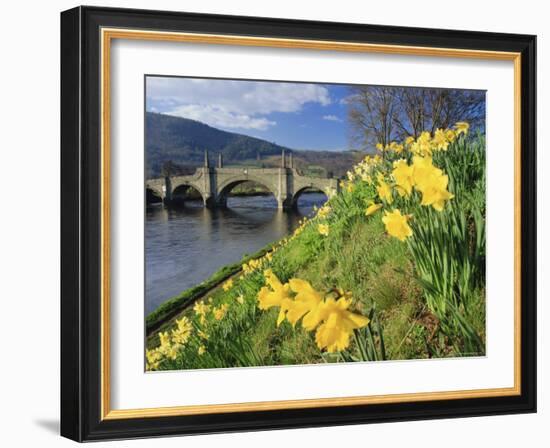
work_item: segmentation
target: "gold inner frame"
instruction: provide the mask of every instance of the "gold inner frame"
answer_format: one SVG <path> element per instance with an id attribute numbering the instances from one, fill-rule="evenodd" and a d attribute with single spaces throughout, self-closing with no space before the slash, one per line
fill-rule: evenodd
<path id="1" fill-rule="evenodd" d="M 101 419 L 121 419 L 151 417 L 194 415 L 216 413 L 292 409 L 422 401 L 511 396 L 521 394 L 521 264 L 521 53 L 506 52 L 361 43 L 292 39 L 268 38 L 206 34 L 145 31 L 141 30 L 102 28 L 101 33 L 101 234 L 101 381 Z M 179 406 L 119 410 L 110 408 L 110 355 L 110 148 L 110 51 L 112 39 L 180 42 L 219 45 L 229 45 L 371 53 L 513 61 L 514 66 L 514 259 L 514 387 L 468 390 L 413 393 L 310 399 Z"/>

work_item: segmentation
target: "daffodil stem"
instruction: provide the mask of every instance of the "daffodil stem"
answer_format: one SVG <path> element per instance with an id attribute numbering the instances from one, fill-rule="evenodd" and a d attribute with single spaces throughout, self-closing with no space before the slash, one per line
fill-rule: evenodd
<path id="1" fill-rule="evenodd" d="M 354 337 L 360 353 L 362 360 L 366 361 L 370 361 L 370 359 L 367 352 L 365 347 L 362 343 L 361 340 L 358 335 L 359 331 L 358 330 L 354 330 Z"/>
<path id="2" fill-rule="evenodd" d="M 377 317 L 377 323 L 376 321 L 377 326 L 377 330 L 379 335 L 380 347 L 380 352 L 381 358 L 382 360 L 386 360 L 386 353 L 384 340 L 382 328 L 380 324 L 380 321 Z"/>
<path id="3" fill-rule="evenodd" d="M 371 344 L 373 354 L 373 358 L 375 361 L 378 360 L 378 359 L 375 342 L 374 339 L 372 332 L 372 327 L 370 323 L 369 323 L 367 327 L 367 331 L 369 340 Z"/>

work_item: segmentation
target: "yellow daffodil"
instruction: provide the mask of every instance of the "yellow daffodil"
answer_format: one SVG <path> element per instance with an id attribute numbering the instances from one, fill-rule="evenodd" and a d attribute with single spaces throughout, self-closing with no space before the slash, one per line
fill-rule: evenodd
<path id="1" fill-rule="evenodd" d="M 461 134 L 467 134 L 469 131 L 469 124 L 466 122 L 457 122 L 456 124 L 455 122 L 456 135 L 458 136 Z"/>
<path id="2" fill-rule="evenodd" d="M 422 191 L 422 200 L 421 205 L 427 206 L 431 205 L 436 211 L 442 211 L 446 201 L 451 199 L 455 196 L 447 191 L 448 179 L 448 175 L 440 175 L 438 176 L 432 176 L 428 182 L 424 183 Z"/>
<path id="3" fill-rule="evenodd" d="M 361 176 L 361 180 L 369 185 L 372 184 L 372 178 L 370 174 L 362 174 Z"/>
<path id="4" fill-rule="evenodd" d="M 193 309 L 197 316 L 199 316 L 199 319 L 202 325 L 204 325 L 206 321 L 206 317 L 207 315 L 210 311 L 211 306 L 207 304 L 202 301 L 200 301 L 195 303 Z"/>
<path id="5" fill-rule="evenodd" d="M 181 347 L 181 345 L 179 344 L 172 344 L 166 352 L 165 355 L 168 358 L 172 360 L 174 360 L 176 359 Z"/>
<path id="6" fill-rule="evenodd" d="M 423 155 L 431 155 L 432 151 L 432 142 L 430 133 L 424 130 L 416 140 L 416 141 L 411 144 L 411 150 L 414 154 Z"/>
<path id="7" fill-rule="evenodd" d="M 386 211 L 384 216 L 382 220 L 385 225 L 388 234 L 404 242 L 406 238 L 412 236 L 412 230 L 408 224 L 409 216 L 401 214 L 400 210 L 396 209 L 391 212 Z"/>
<path id="8" fill-rule="evenodd" d="M 303 317 L 302 326 L 309 331 L 313 330 L 319 323 L 318 308 L 323 300 L 323 296 L 311 286 L 311 284 L 305 280 L 296 278 L 293 278 L 289 280 L 290 289 L 297 294 L 289 307 L 286 317 L 289 322 L 293 325 Z"/>
<path id="9" fill-rule="evenodd" d="M 447 129 L 445 132 L 446 139 L 451 143 L 455 141 L 457 137 L 457 132 L 451 129 Z"/>
<path id="10" fill-rule="evenodd" d="M 277 321 L 277 326 L 283 321 L 291 303 L 290 290 L 290 286 L 287 284 L 282 284 L 275 274 L 274 274 L 270 268 L 263 273 L 266 280 L 266 286 L 261 288 L 258 294 L 258 305 L 260 309 L 265 310 L 276 306 L 280 307 L 280 312 Z"/>
<path id="11" fill-rule="evenodd" d="M 373 214 L 381 208 L 382 208 L 383 205 L 379 203 L 374 203 L 370 205 L 369 205 L 366 210 L 365 213 L 366 216 L 369 216 Z"/>
<path id="12" fill-rule="evenodd" d="M 401 153 L 403 151 L 404 147 L 403 145 L 398 143 L 394 141 L 392 141 L 387 147 L 387 149 L 394 151 L 397 154 Z"/>
<path id="13" fill-rule="evenodd" d="M 146 352 L 146 370 L 156 370 L 158 369 L 163 358 L 163 357 L 162 353 L 156 348 L 154 349 L 147 349 Z"/>
<path id="14" fill-rule="evenodd" d="M 319 209 L 317 215 L 321 218 L 326 218 L 329 214 L 331 211 L 331 207 L 327 205 L 325 205 Z"/>
<path id="15" fill-rule="evenodd" d="M 393 163 L 393 168 L 392 175 L 395 180 L 397 188 L 396 189 L 400 196 L 408 196 L 411 194 L 414 183 L 413 172 L 414 171 L 413 167 L 408 165 L 406 160 L 402 159 Z"/>
<path id="16" fill-rule="evenodd" d="M 159 332 L 158 337 L 159 335 L 160 345 L 161 350 L 163 349 L 167 349 L 171 344 L 170 336 L 168 332 Z"/>
<path id="17" fill-rule="evenodd" d="M 239 295 L 236 299 L 239 304 L 243 304 L 244 302 L 244 297 L 241 293 L 241 295 Z"/>
<path id="18" fill-rule="evenodd" d="M 281 310 L 279 315 L 278 324 L 285 318 L 294 326 L 301 319 L 303 328 L 307 331 L 314 331 L 317 327 L 316 341 L 319 348 L 331 352 L 343 350 L 349 346 L 350 336 L 354 329 L 364 327 L 369 323 L 369 319 L 359 314 L 353 313 L 347 310 L 351 304 L 351 294 L 339 289 L 337 291 L 337 300 L 333 297 L 324 298 L 308 281 L 297 278 L 290 279 L 287 285 L 283 285 L 272 273 L 267 272 L 266 277 L 270 283 L 272 291 L 266 290 L 265 294 L 275 295 L 275 291 L 279 291 L 278 297 L 264 297 L 260 302 L 260 306 L 264 309 L 273 306 L 280 306 Z M 286 287 L 296 294 L 293 300 L 289 295 Z M 262 304 L 262 300 L 268 301 L 268 305 Z"/>
<path id="19" fill-rule="evenodd" d="M 347 310 L 351 304 L 351 300 L 343 297 L 337 300 L 330 298 L 326 299 L 320 307 L 317 315 L 317 319 L 322 322 L 316 332 L 315 338 L 317 345 L 321 350 L 325 349 L 330 353 L 347 349 L 350 343 L 350 337 L 354 330 L 368 325 L 369 319 L 366 317 Z"/>
<path id="20" fill-rule="evenodd" d="M 415 186 L 421 188 L 424 183 L 428 181 L 428 179 L 434 175 L 437 175 L 442 171 L 435 167 L 432 162 L 432 158 L 427 156 L 415 156 L 413 159 L 413 177 Z"/>
<path id="21" fill-rule="evenodd" d="M 434 166 L 430 157 L 414 157 L 413 164 L 414 169 L 413 173 L 415 186 L 422 194 L 422 200 L 421 205 L 427 206 L 431 205 L 436 211 L 442 211 L 446 200 L 452 199 L 454 196 L 447 191 L 448 180 L 448 176 L 444 174 L 442 170 Z"/>
<path id="22" fill-rule="evenodd" d="M 180 319 L 176 320 L 177 328 L 173 330 L 171 336 L 172 342 L 178 344 L 182 345 L 186 343 L 190 336 L 192 331 L 192 322 L 185 316 Z"/>
<path id="23" fill-rule="evenodd" d="M 318 227 L 318 233 L 324 236 L 328 236 L 329 234 L 329 225 L 327 224 L 319 224 Z"/>
<path id="24" fill-rule="evenodd" d="M 375 146 L 378 151 L 383 151 L 384 149 L 384 145 L 381 143 L 377 143 L 376 146 Z"/>
<path id="25" fill-rule="evenodd" d="M 202 316 L 206 315 L 210 310 L 210 306 L 206 304 L 202 301 L 198 301 L 200 302 L 196 302 L 193 308 L 193 309 L 197 315 Z"/>
<path id="26" fill-rule="evenodd" d="M 433 143 L 433 147 L 438 150 L 441 150 L 446 151 L 448 148 L 450 142 L 447 138 L 447 136 L 446 132 L 442 129 L 437 129 L 435 133 L 432 141 Z"/>
<path id="27" fill-rule="evenodd" d="M 230 290 L 233 286 L 233 281 L 232 279 L 228 279 L 222 286 L 223 290 L 226 292 Z"/>
<path id="28" fill-rule="evenodd" d="M 391 204 L 393 200 L 393 198 L 391 188 L 385 181 L 383 175 L 380 173 L 378 173 L 377 180 L 378 180 L 378 184 L 377 191 L 380 198 L 384 200 L 389 204 Z"/>
<path id="29" fill-rule="evenodd" d="M 198 354 L 198 355 L 202 356 L 206 351 L 206 349 L 204 345 L 200 345 L 197 352 Z"/>
<path id="30" fill-rule="evenodd" d="M 160 345 L 157 349 L 162 356 L 170 359 L 175 360 L 180 349 L 181 345 L 177 343 L 173 343 L 170 334 L 167 332 L 159 332 Z"/>
<path id="31" fill-rule="evenodd" d="M 228 304 L 223 304 L 213 309 L 214 318 L 218 321 L 224 318 L 228 310 Z"/>

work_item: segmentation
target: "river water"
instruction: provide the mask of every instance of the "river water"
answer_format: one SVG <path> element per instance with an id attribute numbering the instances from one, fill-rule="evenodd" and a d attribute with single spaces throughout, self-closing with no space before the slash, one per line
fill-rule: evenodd
<path id="1" fill-rule="evenodd" d="M 145 313 L 148 314 L 166 300 L 203 281 L 223 266 L 239 261 L 245 254 L 253 253 L 269 243 L 277 240 L 292 232 L 302 217 L 311 214 L 314 206 L 321 206 L 327 199 L 322 193 L 305 193 L 299 198 L 297 210 L 283 212 L 278 210 L 274 196 L 229 197 L 226 209 L 204 209 L 199 202 L 187 201 L 185 207 L 180 209 L 167 209 L 159 204 L 148 206 L 146 211 L 145 234 L 145 276 L 146 280 L 145 293 Z"/>

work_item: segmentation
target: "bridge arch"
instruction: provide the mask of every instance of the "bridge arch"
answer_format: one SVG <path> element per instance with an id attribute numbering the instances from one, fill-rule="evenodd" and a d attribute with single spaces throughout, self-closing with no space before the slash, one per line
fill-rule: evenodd
<path id="1" fill-rule="evenodd" d="M 163 202 L 163 197 L 164 195 L 162 189 L 157 187 L 151 186 L 147 186 L 145 191 L 146 195 L 146 204 L 150 204 L 159 203 Z"/>
<path id="2" fill-rule="evenodd" d="M 207 197 L 202 189 L 196 184 L 192 182 L 179 182 L 172 186 L 171 197 L 170 199 L 173 205 L 174 204 L 184 205 L 185 201 L 188 200 L 187 195 L 190 190 L 197 192 L 203 204 L 206 205 Z"/>
<path id="3" fill-rule="evenodd" d="M 227 206 L 227 199 L 230 192 L 237 186 L 243 183 L 248 182 L 254 182 L 261 185 L 273 195 L 276 200 L 278 200 L 278 189 L 269 182 L 266 182 L 266 180 L 255 176 L 233 176 L 233 177 L 225 179 L 217 186 L 216 199 L 216 206 Z"/>
<path id="4" fill-rule="evenodd" d="M 326 188 L 318 186 L 304 186 L 294 192 L 291 201 L 291 206 L 295 208 L 298 206 L 298 201 L 302 195 L 307 192 L 317 192 L 321 193 L 325 196 L 327 201 L 330 197 L 330 192 Z"/>

